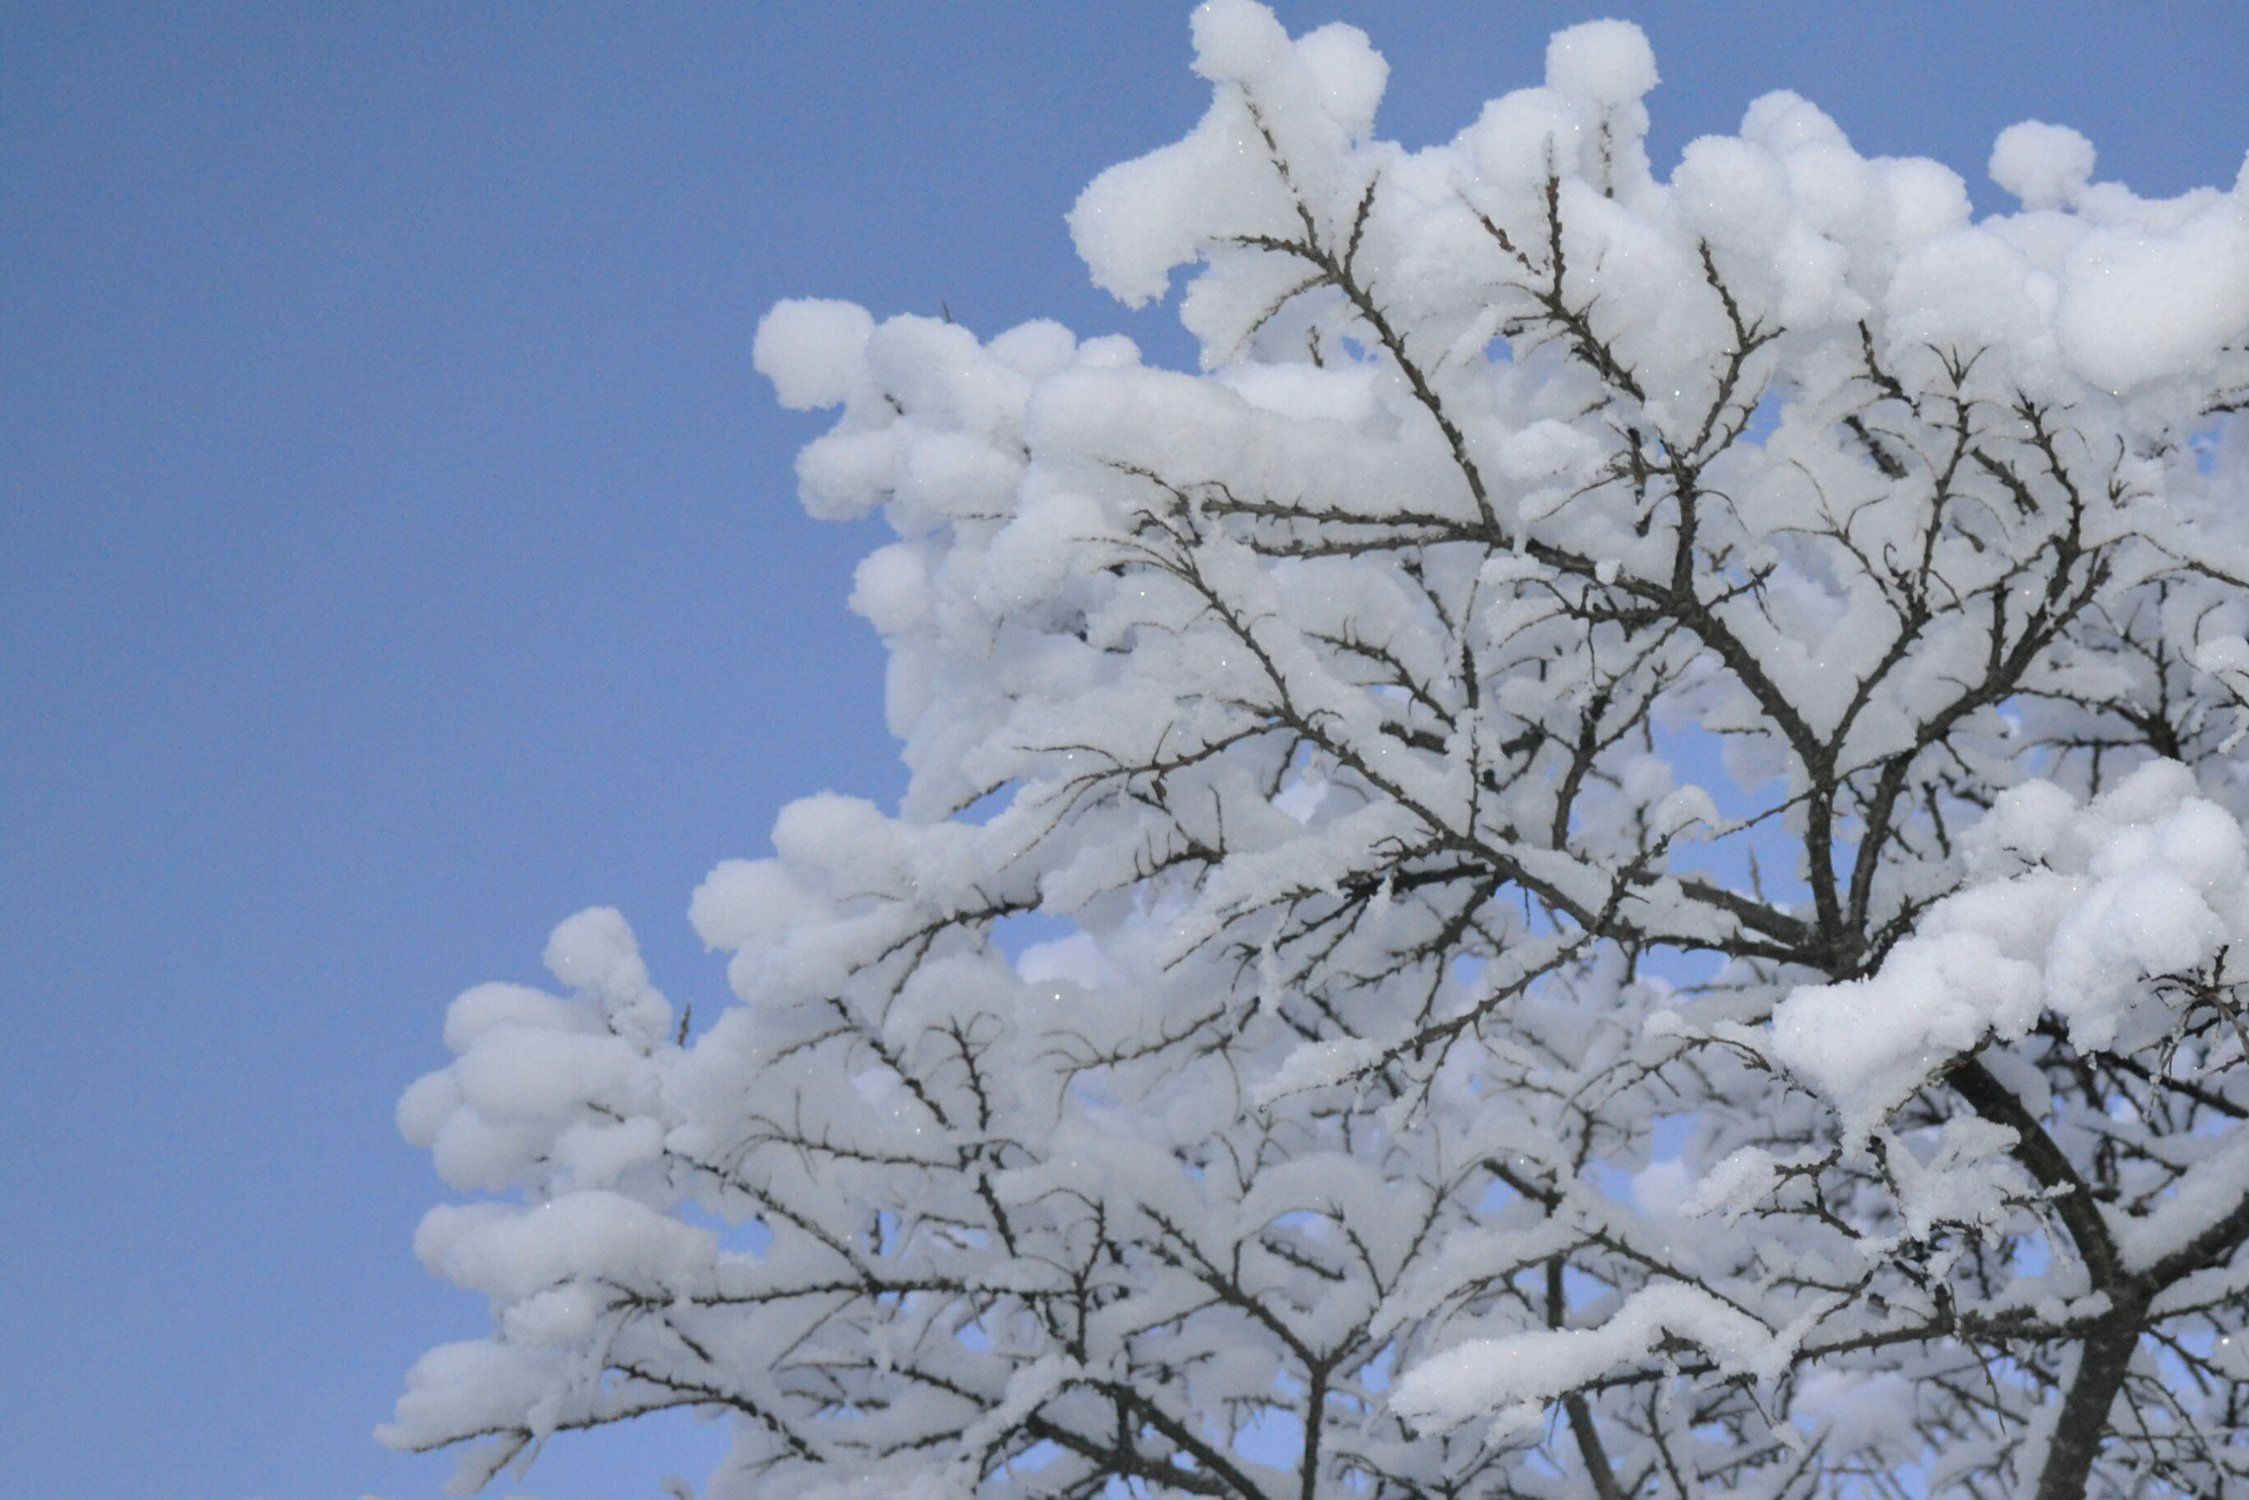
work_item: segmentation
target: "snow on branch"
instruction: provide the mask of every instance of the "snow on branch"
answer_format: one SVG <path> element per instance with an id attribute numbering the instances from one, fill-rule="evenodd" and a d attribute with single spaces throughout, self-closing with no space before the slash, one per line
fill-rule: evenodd
<path id="1" fill-rule="evenodd" d="M 1128 303 L 1177 294 L 1201 368 L 1153 369 L 1130 342 L 1035 322 L 984 339 L 949 320 L 790 300 L 762 322 L 753 357 L 784 406 L 835 414 L 796 464 L 810 513 L 888 522 L 851 595 L 891 653 L 886 709 L 913 775 L 898 808 L 823 792 L 783 813 L 768 856 L 723 863 L 693 896 L 695 930 L 729 955 L 733 1003 L 674 1015 L 616 912 L 572 917 L 546 954 L 557 988 L 475 987 L 447 1019 L 451 1062 L 407 1091 L 399 1124 L 466 1201 L 433 1210 L 415 1246 L 434 1273 L 490 1303 L 491 1333 L 423 1357 L 384 1436 L 403 1448 L 463 1447 L 465 1488 L 530 1462 L 555 1435 L 687 1407 L 729 1422 L 734 1441 L 706 1496 L 1679 1497 L 2249 1494 L 2249 993 L 2249 784 L 2237 759 L 2249 686 L 2249 184 L 2150 201 L 2098 176 L 2090 142 L 2035 121 L 2002 133 L 1989 168 L 2022 209 L 1976 220 L 1961 181 L 1934 161 L 1863 156 L 1813 103 L 1771 93 L 1660 175 L 1644 145 L 1658 67 L 1636 27 L 1602 21 L 1557 35 L 1542 80 L 1493 101 L 1450 142 L 1409 152 L 1375 133 L 1386 65 L 1350 26 L 1295 36 L 1250 0 L 1210 0 L 1193 22 L 1210 109 L 1184 138 L 1100 175 L 1070 215 L 1091 276 Z"/>

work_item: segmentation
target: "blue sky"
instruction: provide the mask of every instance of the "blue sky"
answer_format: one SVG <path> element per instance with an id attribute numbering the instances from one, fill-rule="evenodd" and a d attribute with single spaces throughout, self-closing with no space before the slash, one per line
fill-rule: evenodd
<path id="1" fill-rule="evenodd" d="M 424 1279 L 408 1241 L 440 1185 L 390 1126 L 397 1092 L 437 1062 L 444 1003 L 479 978 L 532 978 L 547 928 L 588 903 L 623 906 L 675 1000 L 720 1003 L 720 969 L 686 929 L 686 894 L 719 857 L 759 853 L 781 803 L 824 786 L 889 797 L 901 781 L 879 717 L 880 652 L 840 601 L 872 531 L 813 526 L 794 510 L 789 462 L 815 421 L 778 412 L 748 364 L 756 316 L 781 295 L 849 296 L 881 312 L 939 307 L 987 333 L 1042 314 L 1184 357 L 1165 313 L 1124 314 L 1085 284 L 1060 216 L 1094 171 L 1181 134 L 1206 97 L 1189 73 L 1183 4 L 766 4 L 738 7 L 130 6 L 17 0 L 0 14 L 0 959 L 6 1151 L 0 1151 L 0 1423 L 11 1491 L 77 1496 L 309 1497 L 434 1495 L 448 1464 L 386 1455 L 368 1437 L 420 1348 L 482 1330 L 483 1308 Z M 2153 194 L 2232 180 L 2249 145 L 2249 6 L 1634 4 L 1667 80 L 1651 101 L 1659 172 L 1693 135 L 1732 128 L 1750 97 L 1789 85 L 1828 108 L 1864 151 L 1935 155 L 1996 207 L 1981 168 L 1998 128 L 2035 115 L 2088 133 L 2109 176 Z M 1537 80 L 1545 35 L 1604 6 L 1282 3 L 1291 27 L 1354 19 L 1393 61 L 1384 132 L 1415 144 L 1451 135 L 1485 98 Z M 521 1488 L 553 1500 L 650 1496 L 657 1474 L 706 1468 L 714 1436 L 677 1425 L 639 1439 L 559 1441 Z"/>

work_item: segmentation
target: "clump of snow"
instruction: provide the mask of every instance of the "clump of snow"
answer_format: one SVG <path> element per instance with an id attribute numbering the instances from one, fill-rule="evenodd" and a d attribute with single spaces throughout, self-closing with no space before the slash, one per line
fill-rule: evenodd
<path id="1" fill-rule="evenodd" d="M 1705 834 L 1713 833 L 1723 826 L 1721 814 L 1711 793 L 1702 785 L 1689 785 L 1675 788 L 1662 797 L 1649 814 L 1649 826 L 1660 837 L 1676 837 L 1693 830 L 1700 830 Z M 1603 581 L 1614 582 L 1615 570 L 1611 567 L 1609 577 Z"/>
<path id="2" fill-rule="evenodd" d="M 683 1290 L 708 1283 L 718 1253 L 713 1232 L 685 1225 L 631 1198 L 605 1191 L 571 1192 L 532 1209 L 447 1217 L 417 1240 L 417 1248 L 452 1283 L 504 1301 L 523 1298 L 574 1280 L 598 1278 L 620 1288 L 670 1286 Z"/>
<path id="3" fill-rule="evenodd" d="M 2249 639 L 2236 635 L 2213 638 L 2202 643 L 2195 651 L 2192 660 L 2198 670 L 2217 676 L 2249 676 Z"/>
<path id="4" fill-rule="evenodd" d="M 2214 200 L 2165 232 L 2143 224 L 2120 224 L 2091 230 L 2070 257 L 2054 326 L 2063 348 L 2079 371 L 2096 384 L 2117 392 L 2178 372 L 2242 337 L 2249 329 L 2249 196 L 2237 191 Z"/>
<path id="5" fill-rule="evenodd" d="M 574 992 L 568 999 L 515 984 L 485 984 L 463 992 L 448 1012 L 445 1042 L 457 1054 L 451 1065 L 418 1079 L 399 1101 L 397 1125 L 409 1142 L 430 1149 L 441 1177 L 456 1187 L 494 1190 L 530 1184 L 607 1188 L 656 1156 L 660 1137 L 643 1119 L 659 1088 L 656 1054 L 670 1040 L 671 1006 L 649 980 L 630 929 L 612 909 L 593 909 L 557 926 L 546 950 L 549 969 Z"/>
<path id="6" fill-rule="evenodd" d="M 1596 1328 L 1532 1329 L 1497 1338 L 1470 1341 L 1434 1356 L 1400 1375 L 1391 1406 L 1416 1427 L 1427 1431 L 1487 1418 L 1503 1431 L 1538 1423 L 1548 1401 L 1650 1356 L 1668 1338 L 1683 1339 L 1706 1350 L 1725 1372 L 1755 1373 L 1763 1367 L 1775 1346 L 1774 1335 L 1763 1324 L 1698 1287 L 1658 1283 L 1635 1292 Z"/>
<path id="7" fill-rule="evenodd" d="M 1551 36 L 1546 56 L 1546 79 L 1548 86 L 1568 96 L 1610 108 L 1637 102 L 1660 82 L 1654 55 L 1643 31 L 1631 22 L 1611 19 L 1586 22 L 1565 29 Z"/>
<path id="8" fill-rule="evenodd" d="M 1581 477 L 1600 457 L 1598 441 L 1579 428 L 1556 420 L 1545 420 L 1530 425 L 1508 439 L 1500 455 L 1500 469 L 1511 478 L 1527 483 L 1552 479 Z"/>
<path id="9" fill-rule="evenodd" d="M 1811 102 L 1788 90 L 1775 90 L 1759 97 L 1745 111 L 1740 133 L 1742 139 L 1761 146 L 1784 157 L 1808 149 L 1823 147 L 1848 147 L 1847 137 L 1833 119 Z"/>
<path id="10" fill-rule="evenodd" d="M 1780 1177 L 1783 1164 L 1763 1147 L 1749 1146 L 1738 1149 L 1705 1174 L 1678 1204 L 1678 1212 L 1687 1217 L 1721 1216 L 1729 1221 L 1753 1209 L 1770 1193 Z"/>
<path id="11" fill-rule="evenodd" d="M 2092 176 L 2096 153 L 2091 141 L 2075 130 L 2038 121 L 2025 121 L 2004 129 L 1997 138 L 1987 167 L 1994 182 L 2020 199 L 2026 209 L 2037 210 L 2065 207 L 2073 202 Z"/>
<path id="12" fill-rule="evenodd" d="M 552 931 L 542 959 L 550 971 L 560 982 L 584 989 L 635 988 L 646 983 L 647 975 L 639 955 L 637 944 L 622 914 L 613 908 L 592 908 L 565 920 Z"/>
<path id="13" fill-rule="evenodd" d="M 1991 347 L 2020 348 L 2038 339 L 2047 322 L 2022 253 L 1985 227 L 1970 227 L 1929 239 L 1904 257 L 1888 289 L 1892 343 L 1963 349 Z"/>
<path id="14" fill-rule="evenodd" d="M 1541 183 L 1577 159 L 1585 124 L 1577 109 L 1560 92 L 1546 87 L 1516 90 L 1486 104 L 1477 120 L 1458 139 L 1480 179 L 1501 187 L 1524 189 Z"/>
<path id="15" fill-rule="evenodd" d="M 2050 784 L 2032 783 L 2007 793 L 1970 841 L 1982 879 L 1934 905 L 1875 973 L 1859 980 L 1797 989 L 1773 1014 L 1773 1051 L 1792 1071 L 1836 1103 L 1851 1134 L 1862 1137 L 1949 1063 L 1992 1040 L 2019 1040 L 2048 1012 L 2065 1021 L 2074 1044 L 2089 1051 L 2108 1048 L 2155 1002 L 2148 981 L 2193 972 L 2249 937 L 2249 849 L 2235 817 L 2196 794 L 2193 774 L 2175 763 L 2154 761 L 2081 808 Z"/>
<path id="16" fill-rule="evenodd" d="M 760 321 L 753 344 L 753 367 L 773 383 L 780 405 L 793 410 L 811 410 L 843 403 L 864 375 L 866 347 L 875 325 L 868 311 L 850 302 L 821 299 L 791 299 L 778 302 Z"/>
<path id="17" fill-rule="evenodd" d="M 1269 9 L 1253 0 L 1207 0 L 1192 13 L 1190 22 L 1195 52 L 1194 71 L 1215 82 L 1256 82 L 1286 66 L 1292 46 L 1287 33 Z"/>
<path id="18" fill-rule="evenodd" d="M 1780 240 L 1793 212 L 1788 171 L 1777 156 L 1752 142 L 1730 137 L 1701 137 L 1689 143 L 1671 180 L 1673 203 L 1698 234 L 1715 245 L 1751 251 L 1766 251 Z"/>
<path id="19" fill-rule="evenodd" d="M 1077 249 L 1097 285 L 1134 307 L 1164 295 L 1172 269 L 1194 259 L 1205 239 L 1227 232 L 1249 232 L 1260 226 L 1257 217 L 1227 212 L 1230 204 L 1261 201 L 1277 211 L 1286 207 L 1275 190 L 1243 163 L 1253 150 L 1254 131 L 1237 110 L 1215 108 L 1198 130 L 1183 141 L 1106 170 L 1081 194 L 1067 221 Z"/>
<path id="20" fill-rule="evenodd" d="M 1970 1052 L 1994 1031 L 2019 1038 L 2037 1019 L 2042 986 L 2035 966 L 2012 958 L 1983 932 L 1968 931 L 1917 935 L 1892 954 L 1876 977 L 1797 991 L 1774 1015 L 1774 1051 L 1792 1070 L 1838 1103 L 1852 1132 L 1863 1134 L 1933 1075 L 1947 1059 Z"/>
<path id="21" fill-rule="evenodd" d="M 1354 1038 L 1342 1040 L 1308 1043 L 1294 1050 L 1285 1062 L 1259 1090 L 1259 1101 L 1268 1104 L 1291 1094 L 1325 1088 L 1352 1078 L 1379 1063 L 1384 1049 L 1372 1039 Z"/>
<path id="22" fill-rule="evenodd" d="M 817 904 L 793 882 L 777 861 L 733 859 L 717 864 L 693 894 L 688 915 L 695 932 L 708 947 L 732 951 L 759 937 L 775 934 L 817 913 Z"/>
<path id="23" fill-rule="evenodd" d="M 377 1439 L 397 1449 L 417 1449 L 453 1440 L 458 1431 L 498 1431 L 523 1423 L 526 1414 L 568 1369 L 569 1359 L 561 1350 L 529 1349 L 488 1340 L 446 1343 L 421 1356 L 409 1372 L 393 1420 L 377 1429 Z M 448 1486 L 449 1494 L 472 1494 L 473 1488 Z"/>
<path id="24" fill-rule="evenodd" d="M 1966 184 L 1959 174 L 1940 163 L 1921 158 L 1893 158 L 1879 163 L 1891 216 L 1889 237 L 1901 249 L 1907 249 L 1965 225 L 1971 220 L 1972 208 Z"/>
<path id="25" fill-rule="evenodd" d="M 1109 531 L 1098 505 L 1083 495 L 1063 491 L 1050 493 L 1028 504 L 995 536 L 985 557 L 978 594 L 996 613 L 1026 606 L 1051 594 L 1071 573 L 1097 568 L 1106 562 Z"/>
<path id="26" fill-rule="evenodd" d="M 1323 369 L 1316 366 L 1245 364 L 1219 371 L 1215 379 L 1257 408 L 1298 419 L 1360 424 L 1380 410 L 1376 373 L 1365 367 Z"/>
<path id="27" fill-rule="evenodd" d="M 1895 1371 L 1871 1371 L 1828 1368 L 1811 1371 L 1800 1384 L 1793 1412 L 1796 1421 L 1836 1454 L 1872 1454 L 1878 1462 L 1896 1462 L 1918 1452 L 1913 1383 Z"/>
<path id="28" fill-rule="evenodd" d="M 2221 635 L 2202 640 L 2189 658 L 2196 669 L 2216 679 L 2236 703 L 2235 726 L 2220 746 L 2220 754 L 2232 754 L 2249 735 L 2249 640 L 2239 635 Z"/>
<path id="29" fill-rule="evenodd" d="M 1388 79 L 1389 65 L 1362 31 L 1345 23 L 1331 23 L 1307 33 L 1296 42 L 1297 59 L 1318 87 L 1324 107 L 1351 139 L 1362 139 L 1369 134 Z"/>
<path id="30" fill-rule="evenodd" d="M 921 627 L 930 620 L 934 596 L 921 553 L 913 544 L 901 542 L 877 549 L 864 558 L 855 570 L 850 606 L 886 637 L 898 637 Z"/>
<path id="31" fill-rule="evenodd" d="M 1077 339 L 1065 325 L 1050 319 L 1034 319 L 1003 332 L 990 340 L 986 349 L 992 358 L 1025 376 L 1037 379 L 1057 374 L 1070 367 L 1078 351 Z"/>
<path id="32" fill-rule="evenodd" d="M 635 937 L 622 914 L 612 908 L 593 908 L 567 919 L 554 930 L 543 957 L 548 969 L 557 979 L 596 1000 L 611 1031 L 645 1045 L 662 1037 L 670 1025 L 671 1007 L 651 983 Z"/>
<path id="33" fill-rule="evenodd" d="M 1298 194 L 1321 187 L 1327 158 L 1371 128 L 1388 69 L 1356 30 L 1331 25 L 1293 42 L 1269 9 L 1251 0 L 1207 0 L 1193 15 L 1197 71 L 1217 85 L 1210 111 L 1185 139 L 1103 172 L 1082 194 L 1068 217 L 1073 240 L 1096 284 L 1133 306 L 1164 294 L 1172 270 L 1246 234 L 1299 233 Z"/>
<path id="34" fill-rule="evenodd" d="M 485 1034 L 503 1025 L 566 1031 L 580 1025 L 578 1013 L 565 1001 L 529 986 L 503 982 L 487 982 L 464 991 L 448 1009 L 444 1031 L 444 1044 L 455 1053 L 464 1052 Z"/>

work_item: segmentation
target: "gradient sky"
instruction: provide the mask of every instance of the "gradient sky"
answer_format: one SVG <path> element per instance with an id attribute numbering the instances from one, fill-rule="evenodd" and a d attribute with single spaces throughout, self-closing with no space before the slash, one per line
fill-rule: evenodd
<path id="1" fill-rule="evenodd" d="M 813 526 L 794 509 L 789 461 L 818 421 L 778 412 L 748 364 L 755 319 L 778 296 L 816 294 L 957 317 L 986 334 L 1041 314 L 1185 357 L 1164 311 L 1126 315 L 1086 285 L 1061 216 L 1096 170 L 1180 135 L 1202 111 L 1181 4 L 792 3 L 713 7 L 138 6 L 12 0 L 0 10 L 0 1005 L 0 1348 L 0 1489 L 27 1495 L 289 1500 L 437 1494 L 449 1461 L 389 1456 L 368 1437 L 422 1347 L 483 1331 L 483 1307 L 426 1279 L 409 1252 L 413 1223 L 443 1190 L 390 1124 L 399 1090 L 439 1061 L 443 1005 L 476 979 L 530 978 L 551 923 L 594 902 L 625 908 L 674 1000 L 721 1004 L 721 970 L 685 926 L 686 894 L 718 858 L 757 853 L 782 802 L 826 786 L 889 798 L 902 780 L 879 716 L 880 651 L 840 601 L 875 530 Z M 1937 156 L 1998 207 L 1981 169 L 1996 130 L 2026 116 L 2077 126 L 2100 147 L 2100 172 L 2153 194 L 2233 180 L 2249 142 L 2249 5 L 2209 4 L 1476 4 L 1280 4 L 1294 30 L 1341 16 L 1365 27 L 1394 65 L 1382 131 L 1414 145 L 1450 136 L 1485 98 L 1537 81 L 1547 32 L 1612 9 L 1647 27 L 1666 81 L 1651 100 L 1658 172 L 1766 89 L 1792 86 L 1829 110 L 1864 152 Z M 559 1439 L 517 1491 L 556 1500 L 649 1497 L 665 1468 L 701 1477 L 718 1433 L 681 1421 L 631 1439 Z"/>

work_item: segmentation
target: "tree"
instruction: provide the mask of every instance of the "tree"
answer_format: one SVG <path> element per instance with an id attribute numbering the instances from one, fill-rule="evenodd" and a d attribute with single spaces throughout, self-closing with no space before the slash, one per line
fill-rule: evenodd
<path id="1" fill-rule="evenodd" d="M 1248 0 L 1212 0 L 1194 18 L 1212 108 L 1186 139 L 1102 175 L 1071 216 L 1096 282 L 1135 303 L 1197 266 L 1180 306 L 1204 371 L 1150 369 L 1130 343 L 1035 322 L 983 342 L 951 322 L 784 302 L 761 325 L 755 357 L 787 406 L 842 410 L 798 465 L 816 515 L 885 514 L 899 537 L 861 565 L 854 601 L 891 647 L 888 709 L 914 774 L 900 812 L 823 794 L 783 814 L 772 859 L 722 865 L 691 907 L 742 1002 L 695 1034 L 652 986 L 619 915 L 572 917 L 546 955 L 567 995 L 487 984 L 451 1009 L 452 1065 L 413 1086 L 401 1125 L 477 1203 L 434 1210 L 416 1247 L 435 1272 L 493 1299 L 495 1332 L 424 1357 L 385 1436 L 412 1449 L 467 1442 L 470 1490 L 556 1433 L 684 1406 L 732 1415 L 736 1443 L 711 1496 L 2041 1496 L 2249 1493 L 2248 805 L 2234 750 L 2249 722 L 2249 181 L 2158 203 L 2095 181 L 2082 137 L 2035 123 L 2002 134 L 1991 167 L 2022 211 L 1973 222 L 1961 181 L 1932 161 L 1862 158 L 1812 104 L 1776 93 L 1657 182 L 1642 146 L 1654 61 L 1633 26 L 1599 21 L 1554 38 L 1544 86 L 1508 94 L 1449 145 L 1411 153 L 1371 136 L 1385 65 L 1348 26 L 1291 38 Z"/>

